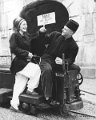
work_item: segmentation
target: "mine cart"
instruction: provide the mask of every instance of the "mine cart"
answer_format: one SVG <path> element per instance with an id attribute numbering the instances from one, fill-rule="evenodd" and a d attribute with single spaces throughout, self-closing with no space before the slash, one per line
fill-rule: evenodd
<path id="1" fill-rule="evenodd" d="M 79 87 L 82 83 L 83 79 L 82 74 L 77 72 L 76 70 L 68 70 L 67 66 L 67 62 L 65 62 L 64 54 L 62 54 L 62 56 L 63 64 L 58 66 L 57 64 L 57 70 L 54 70 L 54 78 L 53 93 L 53 97 L 56 102 L 57 103 L 47 105 L 43 105 L 44 101 L 44 96 L 41 94 L 37 96 L 31 96 L 26 94 L 25 92 L 20 95 L 20 109 L 24 112 L 30 114 L 36 114 L 38 109 L 47 109 L 55 107 L 58 111 L 59 109 L 60 114 L 67 114 L 65 113 L 69 111 L 67 110 L 75 110 L 79 109 L 83 107 L 83 102 L 80 96 L 80 91 Z M 61 3 L 57 1 L 53 0 L 39 0 L 41 1 L 36 1 L 29 4 L 23 7 L 22 11 L 20 12 L 20 16 L 26 20 L 28 24 L 28 31 L 31 36 L 34 37 L 36 33 L 39 29 L 41 26 L 45 25 L 46 29 L 47 29 L 47 33 L 49 33 L 53 31 L 57 31 L 61 32 L 61 30 L 66 23 L 69 19 L 69 15 L 67 10 L 65 6 Z M 1 106 L 9 101 L 10 102 L 11 97 L 12 99 L 12 90 L 14 82 L 14 75 L 11 74 L 9 69 L 5 71 L 2 71 L 2 74 L 0 73 L 1 74 L 0 81 L 3 80 L 3 82 L 0 82 L 0 100 Z M 59 69 L 60 67 L 60 71 Z"/>

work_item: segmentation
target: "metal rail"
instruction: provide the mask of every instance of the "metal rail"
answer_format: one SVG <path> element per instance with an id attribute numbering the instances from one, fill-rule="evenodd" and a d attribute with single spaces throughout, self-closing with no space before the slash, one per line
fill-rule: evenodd
<path id="1" fill-rule="evenodd" d="M 95 93 L 93 93 L 83 90 L 80 91 L 93 95 L 96 95 Z"/>
<path id="2" fill-rule="evenodd" d="M 82 115 L 86 117 L 91 117 L 96 118 L 96 116 L 91 115 L 84 113 L 79 112 L 70 110 L 69 112 L 77 114 Z"/>

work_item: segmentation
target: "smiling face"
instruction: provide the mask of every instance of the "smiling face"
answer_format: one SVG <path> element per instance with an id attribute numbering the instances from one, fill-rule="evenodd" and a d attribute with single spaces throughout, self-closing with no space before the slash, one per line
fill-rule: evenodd
<path id="1" fill-rule="evenodd" d="M 19 27 L 19 31 L 23 33 L 26 32 L 27 32 L 27 22 L 24 20 L 23 20 L 20 25 Z"/>
<path id="2" fill-rule="evenodd" d="M 69 37 L 73 35 L 73 31 L 66 26 L 64 26 L 62 30 L 62 35 L 66 37 Z"/>

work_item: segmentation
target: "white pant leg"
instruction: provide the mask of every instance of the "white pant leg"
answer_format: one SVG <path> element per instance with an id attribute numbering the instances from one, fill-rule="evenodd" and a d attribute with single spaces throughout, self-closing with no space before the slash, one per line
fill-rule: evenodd
<path id="1" fill-rule="evenodd" d="M 38 86 L 41 73 L 41 71 L 39 65 L 31 62 L 29 62 L 25 67 L 24 69 L 19 72 L 21 74 L 27 77 L 28 78 L 29 78 L 28 84 L 27 88 L 28 86 L 28 90 L 32 92 L 34 89 L 35 88 Z"/>
<path id="2" fill-rule="evenodd" d="M 33 68 L 34 74 L 31 74 L 29 79 L 27 87 L 28 87 L 28 90 L 32 92 L 35 88 L 37 88 L 39 83 L 41 72 L 39 65 L 35 64 L 35 67 Z"/>
<path id="3" fill-rule="evenodd" d="M 13 90 L 13 96 L 11 102 L 10 101 L 11 106 L 12 106 L 16 109 L 18 109 L 19 103 L 19 96 L 24 90 L 26 86 L 28 79 L 28 78 L 18 73 L 15 75 L 15 82 Z"/>

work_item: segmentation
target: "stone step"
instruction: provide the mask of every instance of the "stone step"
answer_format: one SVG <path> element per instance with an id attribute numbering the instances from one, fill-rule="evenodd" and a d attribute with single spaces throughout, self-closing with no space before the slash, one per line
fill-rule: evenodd
<path id="1" fill-rule="evenodd" d="M 92 67 L 88 66 L 89 67 L 81 67 L 81 72 L 84 78 L 91 79 L 92 79 L 96 78 L 96 67 Z"/>
<path id="2" fill-rule="evenodd" d="M 7 101 L 8 96 L 11 96 L 12 94 L 12 89 L 4 88 L 0 88 L 0 103 L 8 102 Z"/>

